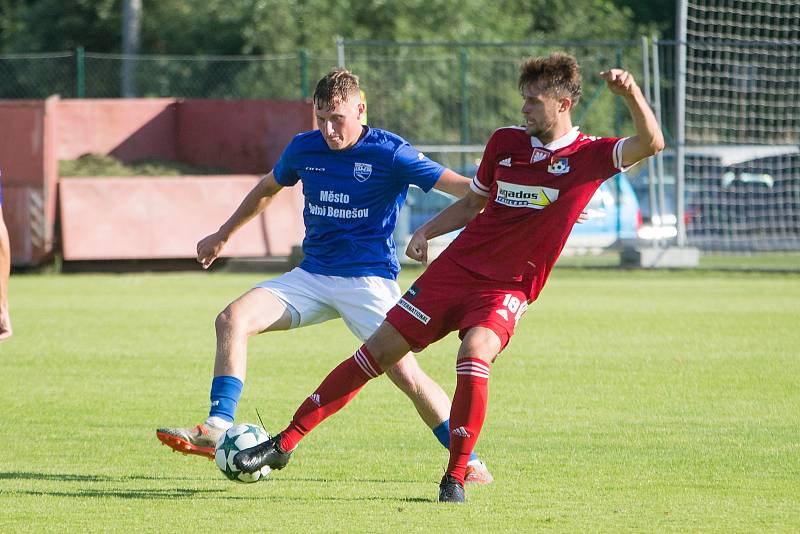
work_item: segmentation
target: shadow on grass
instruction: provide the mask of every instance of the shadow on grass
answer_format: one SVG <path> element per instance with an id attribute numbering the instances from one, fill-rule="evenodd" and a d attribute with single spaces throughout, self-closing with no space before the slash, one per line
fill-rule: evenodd
<path id="1" fill-rule="evenodd" d="M 131 480 L 149 480 L 153 481 L 176 480 L 194 480 L 193 478 L 179 477 L 136 476 L 138 475 L 122 476 L 94 475 L 90 474 L 52 473 L 20 472 L 0 472 L 0 480 L 38 480 L 49 481 L 72 482 L 121 482 Z"/>
<path id="2" fill-rule="evenodd" d="M 246 496 L 229 494 L 227 490 L 166 489 L 114 490 L 97 490 L 86 489 L 73 491 L 27 491 L 17 492 L 23 495 L 78 498 L 110 498 L 144 500 L 187 499 L 209 498 L 213 499 L 234 500 L 283 503 L 321 502 L 380 502 L 403 503 L 436 503 L 436 499 L 429 498 L 413 497 L 400 498 L 387 496 L 351 497 L 329 496 L 325 497 L 315 496 L 304 497 L 275 495 L 256 495 Z"/>
<path id="3" fill-rule="evenodd" d="M 306 497 L 290 496 L 266 491 L 260 494 L 242 495 L 229 491 L 236 485 L 232 485 L 230 489 L 196 489 L 188 488 L 132 489 L 91 489 L 83 488 L 72 491 L 20 491 L 14 492 L 34 496 L 44 496 L 82 498 L 110 498 L 152 500 L 191 498 L 210 499 L 265 501 L 280 503 L 325 501 L 336 502 L 381 501 L 399 503 L 434 503 L 437 499 L 418 497 L 408 497 L 402 498 L 387 496 L 343 496 L 334 494 L 327 496 L 314 495 Z M 60 473 L 12 472 L 0 472 L 0 480 L 32 480 L 66 482 L 122 483 L 134 480 L 157 481 L 190 481 L 196 479 L 190 478 L 147 476 L 118 476 Z M 326 484 L 336 481 L 332 479 L 310 478 L 272 479 L 258 484 L 267 486 L 290 483 L 309 482 Z M 382 484 L 389 483 L 418 483 L 410 480 L 360 479 L 357 482 Z"/>
<path id="4" fill-rule="evenodd" d="M 92 498 L 111 498 L 153 500 L 184 498 L 195 498 L 204 494 L 225 493 L 225 490 L 172 489 L 153 489 L 131 490 L 99 490 L 83 489 L 85 490 L 67 491 L 31 491 L 19 492 L 27 495 L 40 496 L 65 497 Z"/>
<path id="5" fill-rule="evenodd" d="M 284 483 L 302 482 L 325 483 L 336 483 L 359 484 L 373 483 L 378 484 L 384 484 L 388 483 L 395 484 L 424 484 L 429 483 L 434 484 L 438 487 L 439 481 L 423 480 L 380 478 L 348 478 L 344 477 L 340 478 L 308 477 L 299 477 L 293 476 L 283 477 L 270 475 L 269 483 L 279 482 Z"/>

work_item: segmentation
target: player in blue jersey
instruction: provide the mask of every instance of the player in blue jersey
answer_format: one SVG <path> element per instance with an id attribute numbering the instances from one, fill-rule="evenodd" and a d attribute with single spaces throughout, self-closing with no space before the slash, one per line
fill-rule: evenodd
<path id="1" fill-rule="evenodd" d="M 10 246 L 8 232 L 4 221 L 2 209 L 3 197 L 2 183 L 0 180 L 0 342 L 12 336 L 12 329 L 8 301 L 8 289 L 11 257 L 10 252 Z"/>
<path id="2" fill-rule="evenodd" d="M 233 422 L 246 374 L 247 344 L 250 336 L 264 332 L 292 329 L 341 317 L 356 336 L 365 341 L 374 332 L 401 295 L 396 279 L 400 269 L 392 236 L 401 207 L 411 183 L 427 191 L 434 187 L 461 198 L 468 191 L 470 180 L 428 159 L 402 138 L 388 131 L 361 125 L 365 107 L 361 100 L 357 77 L 343 69 L 335 69 L 319 81 L 313 98 L 318 130 L 297 134 L 286 148 L 272 171 L 260 180 L 220 229 L 197 243 L 198 260 L 206 269 L 214 262 L 233 233 L 267 207 L 272 197 L 282 188 L 301 182 L 305 199 L 303 215 L 306 231 L 303 243 L 304 259 L 299 267 L 276 278 L 259 283 L 225 308 L 216 319 L 217 345 L 209 415 L 205 422 L 191 428 L 159 428 L 156 437 L 179 452 L 213 457 L 216 440 Z M 443 446 L 449 447 L 449 399 L 440 386 L 424 373 L 411 352 L 386 374 L 412 401 L 419 414 Z M 468 470 L 467 482 L 487 484 L 493 480 L 485 465 L 473 453 Z"/>

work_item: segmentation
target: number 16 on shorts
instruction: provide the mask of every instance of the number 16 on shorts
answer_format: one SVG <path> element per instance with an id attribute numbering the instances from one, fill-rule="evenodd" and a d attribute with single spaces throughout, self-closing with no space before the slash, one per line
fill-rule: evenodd
<path id="1" fill-rule="evenodd" d="M 527 301 L 522 301 L 518 298 L 510 293 L 506 293 L 503 300 L 502 305 L 504 308 L 497 309 L 496 312 L 498 314 L 508 321 L 512 316 L 516 325 L 519 320 L 526 311 L 528 307 Z"/>

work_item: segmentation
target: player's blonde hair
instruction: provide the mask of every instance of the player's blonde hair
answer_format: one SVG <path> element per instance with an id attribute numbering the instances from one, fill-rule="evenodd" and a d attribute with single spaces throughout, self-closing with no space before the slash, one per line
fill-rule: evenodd
<path id="1" fill-rule="evenodd" d="M 359 82 L 358 77 L 347 70 L 343 68 L 337 68 L 325 75 L 317 84 L 313 97 L 313 101 L 318 108 L 333 106 L 338 102 L 345 102 L 350 100 L 354 96 L 360 95 Z"/>
<path id="2" fill-rule="evenodd" d="M 541 91 L 549 93 L 558 98 L 569 97 L 572 101 L 572 107 L 576 105 L 581 95 L 581 78 L 580 69 L 576 59 L 569 54 L 556 52 L 544 57 L 531 57 L 521 62 L 518 86 L 520 91 L 532 84 L 536 85 Z"/>

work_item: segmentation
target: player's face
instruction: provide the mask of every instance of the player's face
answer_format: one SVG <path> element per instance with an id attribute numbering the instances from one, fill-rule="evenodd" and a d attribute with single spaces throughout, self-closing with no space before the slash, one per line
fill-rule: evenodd
<path id="1" fill-rule="evenodd" d="M 356 143 L 362 134 L 361 117 L 365 108 L 357 95 L 346 101 L 336 101 L 331 106 L 324 104 L 320 107 L 315 105 L 315 109 L 317 125 L 330 149 L 335 150 L 342 150 L 348 148 Z"/>
<path id="2" fill-rule="evenodd" d="M 538 138 L 546 143 L 555 138 L 554 134 L 559 128 L 560 123 L 565 119 L 569 120 L 569 107 L 568 99 L 557 98 L 548 92 L 543 92 L 534 84 L 530 84 L 522 90 L 523 105 L 521 110 L 525 120 L 526 132 L 530 135 Z"/>

